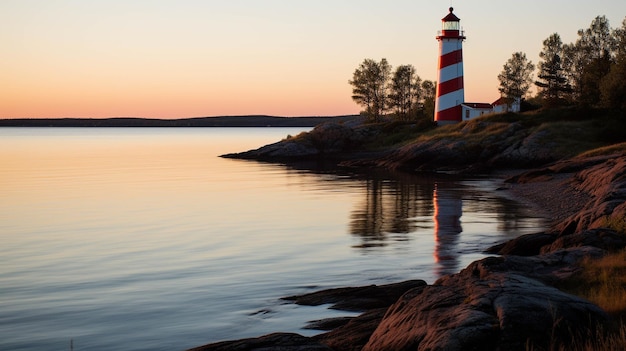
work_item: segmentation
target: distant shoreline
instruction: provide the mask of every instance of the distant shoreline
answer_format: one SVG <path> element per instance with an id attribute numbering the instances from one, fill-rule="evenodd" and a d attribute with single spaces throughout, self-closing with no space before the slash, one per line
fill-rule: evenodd
<path id="1" fill-rule="evenodd" d="M 333 116 L 319 117 L 321 116 L 303 117 L 282 117 L 259 115 L 254 115 L 250 116 L 226 116 L 172 119 L 128 118 L 123 117 L 117 118 L 94 119 L 88 118 L 31 118 L 9 119 L 0 119 L 0 127 L 83 127 L 87 128 L 100 127 L 312 127 L 331 120 L 335 122 L 355 119 L 358 115 Z"/>

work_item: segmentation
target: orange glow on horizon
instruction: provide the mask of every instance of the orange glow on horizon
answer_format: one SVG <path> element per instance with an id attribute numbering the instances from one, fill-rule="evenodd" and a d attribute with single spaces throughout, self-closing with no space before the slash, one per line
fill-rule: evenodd
<path id="1" fill-rule="evenodd" d="M 356 114 L 362 109 L 351 100 L 352 91 L 348 83 L 356 67 L 366 58 L 386 58 L 393 67 L 411 63 L 423 80 L 434 80 L 437 72 L 438 47 L 435 36 L 447 11 L 447 5 L 402 0 L 398 3 L 373 3 L 366 5 L 355 1 L 299 3 L 274 0 L 268 2 L 185 2 L 123 1 L 81 2 L 60 0 L 52 2 L 0 1 L 0 41 L 4 48 L 0 76 L 0 118 L 120 117 L 175 118 L 227 115 L 325 116 Z M 497 75 L 514 52 L 523 51 L 536 65 L 543 40 L 557 31 L 566 43 L 576 41 L 578 29 L 587 28 L 596 15 L 606 15 L 614 28 L 620 26 L 626 9 L 626 2 L 614 0 L 581 2 L 569 7 L 532 0 L 512 16 L 506 6 L 496 6 L 483 0 L 476 0 L 470 4 L 454 6 L 468 40 L 464 44 L 465 100 L 469 102 L 494 102 L 499 96 Z M 378 26 L 362 26 L 375 22 Z"/>

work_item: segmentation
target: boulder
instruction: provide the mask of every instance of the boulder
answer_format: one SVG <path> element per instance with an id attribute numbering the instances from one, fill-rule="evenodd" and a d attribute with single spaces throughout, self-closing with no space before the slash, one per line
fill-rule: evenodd
<path id="1" fill-rule="evenodd" d="M 372 334 L 378 326 L 388 308 L 378 308 L 366 312 L 352 319 L 346 324 L 336 328 L 329 332 L 312 337 L 315 340 L 327 345 L 336 351 L 359 351 L 363 348 L 370 338 Z"/>
<path id="2" fill-rule="evenodd" d="M 608 251 L 620 250 L 626 247 L 626 236 L 610 229 L 604 228 L 597 228 L 571 234 L 565 233 L 539 233 L 524 235 L 501 244 L 495 245 L 487 249 L 486 253 L 504 255 L 531 256 L 553 252 L 564 249 L 580 247 L 593 247 Z"/>
<path id="3" fill-rule="evenodd" d="M 583 335 L 607 319 L 606 314 L 590 302 L 562 292 L 542 282 L 562 278 L 558 275 L 564 270 L 572 269 L 578 260 L 590 253 L 580 249 L 565 253 L 534 257 L 507 257 L 489 258 L 475 262 L 459 273 L 442 278 L 433 285 L 411 290 L 391 306 L 366 345 L 363 351 L 442 350 L 524 350 L 529 344 L 543 349 L 553 343 L 566 344 L 572 341 L 572 335 Z"/>
<path id="4" fill-rule="evenodd" d="M 373 285 L 358 287 L 350 287 L 329 289 L 307 294 L 287 297 L 282 298 L 285 300 L 291 301 L 301 305 L 315 306 L 327 304 L 332 304 L 331 308 L 346 311 L 355 311 L 360 312 L 383 307 L 388 307 L 407 291 L 413 288 L 427 286 L 426 282 L 422 280 L 411 280 L 402 282 L 384 285 Z"/>
<path id="5" fill-rule="evenodd" d="M 542 248 L 552 243 L 557 239 L 557 235 L 552 233 L 545 233 L 541 233 L 527 234 L 508 241 L 504 243 L 493 246 L 487 249 L 486 253 L 492 254 L 507 255 L 532 256 L 541 253 Z"/>
<path id="6" fill-rule="evenodd" d="M 567 248 L 571 248 L 587 246 L 595 247 L 607 251 L 611 251 L 620 250 L 626 247 L 626 236 L 610 229 L 602 228 L 596 228 L 572 234 L 558 236 L 552 243 L 541 248 L 541 253 L 548 253 Z"/>

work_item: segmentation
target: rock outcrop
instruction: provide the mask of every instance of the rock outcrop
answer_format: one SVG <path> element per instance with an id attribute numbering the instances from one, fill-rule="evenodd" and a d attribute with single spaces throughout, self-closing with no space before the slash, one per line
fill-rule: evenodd
<path id="1" fill-rule="evenodd" d="M 608 251 L 620 250 L 626 247 L 626 236 L 608 228 L 595 228 L 571 234 L 547 233 L 542 232 L 540 233 L 524 235 L 508 242 L 493 246 L 486 250 L 487 253 L 504 255 L 531 256 L 553 252 L 564 249 L 580 247 L 593 247 Z"/>
<path id="2" fill-rule="evenodd" d="M 389 308 L 385 316 L 365 347 L 363 351 L 456 350 L 524 350 L 528 344 L 543 349 L 552 342 L 566 344 L 572 340 L 572 335 L 585 335 L 588 330 L 607 318 L 604 312 L 594 305 L 580 298 L 566 294 L 544 283 L 560 279 L 561 272 L 568 271 L 583 257 L 589 254 L 601 254 L 593 250 L 574 249 L 549 255 L 530 258 L 512 256 L 508 257 L 489 258 L 473 263 L 460 273 L 444 277 L 431 286 L 416 289 L 408 292 Z"/>
<path id="3" fill-rule="evenodd" d="M 277 161 L 303 160 L 323 157 L 338 157 L 342 154 L 352 152 L 361 149 L 364 143 L 372 139 L 380 131 L 373 127 L 369 126 L 363 126 L 358 120 L 351 123 L 334 123 L 330 122 L 319 125 L 309 132 L 293 137 L 289 137 L 281 141 L 261 147 L 257 149 L 239 153 L 222 155 L 222 157 L 228 158 L 249 159 Z"/>
<path id="4" fill-rule="evenodd" d="M 577 190 L 578 194 L 568 196 L 569 202 L 579 202 L 577 210 L 571 215 L 557 222 L 548 232 L 525 235 L 488 249 L 486 252 L 503 255 L 520 255 L 527 256 L 551 252 L 561 249 L 585 246 L 591 246 L 607 250 L 619 250 L 626 247 L 626 237 L 614 229 L 626 229 L 626 155 L 609 155 L 599 157 L 577 158 L 559 162 L 548 167 L 526 172 L 511 178 L 508 182 L 519 183 L 546 182 L 556 178 L 565 179 L 571 189 Z M 574 201 L 573 197 L 578 197 L 578 201 Z M 561 197 L 557 202 L 563 202 Z"/>
<path id="5" fill-rule="evenodd" d="M 574 164 L 589 162 L 597 163 L 584 168 L 576 174 L 573 183 L 574 187 L 591 195 L 592 199 L 581 212 L 565 220 L 556 229 L 563 233 L 573 233 L 588 229 L 599 228 L 612 223 L 623 221 L 626 216 L 626 156 L 615 156 L 596 157 L 589 160 L 573 161 Z"/>
<path id="6" fill-rule="evenodd" d="M 284 162 L 318 158 L 333 159 L 343 166 L 352 167 L 373 167 L 414 171 L 439 170 L 481 171 L 495 167 L 510 167 L 514 168 L 535 167 L 559 160 L 567 156 L 567 152 L 556 147 L 548 130 L 534 127 L 528 127 L 519 122 L 492 121 L 479 119 L 467 122 L 458 130 L 432 138 L 420 137 L 402 147 L 379 148 L 371 149 L 366 146 L 376 140 L 381 135 L 383 139 L 393 127 L 385 124 L 371 125 L 356 121 L 349 123 L 326 123 L 315 127 L 312 131 L 246 152 L 224 155 L 222 157 Z M 410 129 L 416 126 L 405 125 L 401 127 L 395 126 L 395 133 L 400 129 Z M 379 140 L 379 144 L 384 144 L 384 140 Z"/>

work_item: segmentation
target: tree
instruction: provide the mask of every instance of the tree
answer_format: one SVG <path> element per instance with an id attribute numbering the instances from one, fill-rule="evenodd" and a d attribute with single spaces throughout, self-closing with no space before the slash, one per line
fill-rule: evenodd
<path id="1" fill-rule="evenodd" d="M 503 71 L 498 76 L 500 83 L 499 90 L 503 97 L 507 99 L 507 104 L 509 105 L 517 99 L 521 99 L 527 95 L 533 80 L 533 74 L 535 67 L 533 63 L 527 59 L 526 54 L 521 52 L 515 52 L 512 56 L 505 64 L 503 67 Z"/>
<path id="2" fill-rule="evenodd" d="M 589 28 L 584 30 L 579 30 L 578 33 L 579 38 L 578 41 L 590 60 L 604 57 L 608 55 L 613 56 L 616 48 L 616 42 L 615 38 L 612 34 L 611 28 L 608 19 L 604 16 L 597 16 L 592 22 Z"/>
<path id="3" fill-rule="evenodd" d="M 603 106 L 611 108 L 619 108 L 626 111 L 626 24 L 626 17 L 622 23 L 622 27 L 618 28 L 613 31 L 613 36 L 615 40 L 615 61 L 611 66 L 608 74 L 603 77 L 600 85 L 601 101 Z"/>
<path id="4" fill-rule="evenodd" d="M 622 27 L 614 29 L 613 36 L 615 40 L 615 55 L 618 57 L 624 57 L 626 54 L 626 16 L 622 23 Z"/>
<path id="5" fill-rule="evenodd" d="M 621 109 L 626 111 L 626 78 L 626 54 L 621 54 L 618 58 L 617 62 L 611 66 L 609 73 L 603 78 L 600 85 L 601 99 L 602 105 L 606 107 Z"/>
<path id="6" fill-rule="evenodd" d="M 398 118 L 402 120 L 408 120 L 415 115 L 417 105 L 421 96 L 422 84 L 421 78 L 416 73 L 415 68 L 411 65 L 402 65 L 397 67 L 391 80 L 389 98 L 390 107 L 395 110 L 395 113 Z"/>
<path id="7" fill-rule="evenodd" d="M 578 100 L 579 104 L 587 106 L 597 104 L 600 100 L 601 93 L 600 88 L 601 82 L 606 75 L 611 71 L 612 61 L 608 53 L 605 56 L 593 59 L 584 67 L 580 83 L 581 84 L 580 89 L 581 94 Z"/>
<path id="8" fill-rule="evenodd" d="M 609 73 L 610 66 L 616 51 L 616 39 L 611 30 L 608 19 L 604 16 L 597 16 L 592 22 L 589 28 L 585 30 L 581 29 L 577 32 L 579 37 L 575 44 L 564 45 L 563 66 L 567 73 L 569 79 L 573 86 L 573 97 L 579 103 L 585 105 L 589 105 L 597 103 L 600 97 L 600 82 L 605 75 Z"/>
<path id="9" fill-rule="evenodd" d="M 554 33 L 543 42 L 543 50 L 539 56 L 544 60 L 539 62 L 539 72 L 538 76 L 539 80 L 534 83 L 541 88 L 540 94 L 548 105 L 559 104 L 572 90 L 564 71 L 561 58 L 563 54 L 563 46 L 559 33 Z"/>
<path id="10" fill-rule="evenodd" d="M 349 81 L 353 88 L 353 92 L 352 99 L 358 104 L 365 107 L 365 115 L 372 120 L 379 120 L 385 113 L 388 105 L 387 98 L 388 84 L 392 68 L 384 57 L 380 62 L 370 59 L 365 59 L 353 73 L 353 79 Z"/>
<path id="11" fill-rule="evenodd" d="M 562 65 L 568 80 L 572 86 L 572 98 L 575 100 L 582 96 L 582 73 L 587 61 L 584 50 L 582 50 L 580 46 L 575 43 L 563 45 L 563 54 Z"/>
<path id="12" fill-rule="evenodd" d="M 430 81 L 431 80 L 426 80 L 422 82 L 422 92 L 421 107 L 422 115 L 429 119 L 433 118 L 435 112 L 436 90 L 436 82 Z"/>

